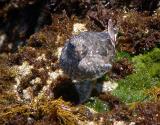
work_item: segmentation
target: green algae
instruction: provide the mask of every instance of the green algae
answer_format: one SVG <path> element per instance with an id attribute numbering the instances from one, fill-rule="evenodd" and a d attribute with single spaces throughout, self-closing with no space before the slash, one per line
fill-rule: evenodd
<path id="1" fill-rule="evenodd" d="M 91 97 L 87 103 L 85 105 L 90 108 L 95 110 L 97 112 L 102 112 L 100 113 L 108 111 L 109 109 L 108 105 L 99 99 L 95 97 Z"/>
<path id="2" fill-rule="evenodd" d="M 130 60 L 132 59 L 130 54 L 128 52 L 124 51 L 121 51 L 116 53 L 115 61 L 122 60 L 120 59 L 126 58 Z"/>
<path id="3" fill-rule="evenodd" d="M 150 89 L 155 86 L 159 86 L 160 84 L 159 79 L 160 81 L 160 49 L 158 48 L 156 48 L 151 51 L 142 55 L 141 54 L 136 56 L 132 57 L 131 61 L 133 62 L 135 69 L 134 73 L 125 77 L 126 78 L 117 81 L 119 84 L 118 88 L 112 92 L 113 95 L 119 97 L 123 102 L 130 103 L 140 101 L 145 101 L 150 99 L 153 98 L 149 96 L 146 92 L 149 88 Z"/>

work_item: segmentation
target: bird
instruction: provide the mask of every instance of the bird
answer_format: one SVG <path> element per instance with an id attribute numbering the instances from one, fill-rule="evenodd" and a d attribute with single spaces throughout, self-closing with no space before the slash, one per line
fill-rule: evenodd
<path id="1" fill-rule="evenodd" d="M 105 30 L 101 32 L 89 31 L 82 32 L 77 35 L 72 36 L 70 39 L 66 40 L 65 44 L 62 50 L 60 58 L 60 66 L 66 75 L 67 74 L 72 80 L 81 81 L 88 80 L 93 81 L 101 77 L 105 74 L 111 70 L 115 55 L 115 47 L 116 43 L 117 31 L 113 25 L 112 19 L 108 19 L 108 30 Z"/>

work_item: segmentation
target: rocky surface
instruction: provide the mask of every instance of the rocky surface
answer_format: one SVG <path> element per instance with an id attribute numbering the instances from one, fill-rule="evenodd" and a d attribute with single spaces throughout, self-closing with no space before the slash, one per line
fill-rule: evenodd
<path id="1" fill-rule="evenodd" d="M 145 0 L 140 1 L 134 0 L 98 0 L 100 1 L 80 0 L 50 0 L 46 1 L 32 0 L 13 0 L 2 0 L 0 3 L 0 87 L 0 124 L 48 124 L 58 125 L 59 124 L 71 125 L 78 124 L 82 125 L 85 124 L 97 125 L 112 124 L 117 125 L 124 124 L 128 125 L 141 124 L 149 125 L 154 124 L 160 124 L 160 105 L 159 101 L 160 87 L 159 89 L 160 81 L 160 57 L 159 59 L 160 51 L 160 4 L 158 0 L 149 1 Z M 82 104 L 79 103 L 81 99 L 85 95 L 80 95 L 78 87 L 75 87 L 72 80 L 65 75 L 59 66 L 59 59 L 60 53 L 65 41 L 72 35 L 85 31 L 103 31 L 107 26 L 107 22 L 111 17 L 118 28 L 117 53 L 112 71 L 97 80 L 97 86 L 92 92 L 92 97 Z"/>

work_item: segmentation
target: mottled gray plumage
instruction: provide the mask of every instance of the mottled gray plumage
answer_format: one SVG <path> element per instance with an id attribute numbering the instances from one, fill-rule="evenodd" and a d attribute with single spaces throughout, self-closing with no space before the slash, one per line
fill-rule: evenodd
<path id="1" fill-rule="evenodd" d="M 61 54 L 60 59 L 60 65 L 63 70 L 67 75 L 74 80 L 80 80 L 78 81 L 85 80 L 93 80 L 99 78 L 111 69 L 115 53 L 115 48 L 116 34 L 113 28 L 113 26 L 111 20 L 110 20 L 108 24 L 108 31 L 98 32 L 83 32 L 78 35 L 73 36 L 68 40 L 66 42 Z"/>

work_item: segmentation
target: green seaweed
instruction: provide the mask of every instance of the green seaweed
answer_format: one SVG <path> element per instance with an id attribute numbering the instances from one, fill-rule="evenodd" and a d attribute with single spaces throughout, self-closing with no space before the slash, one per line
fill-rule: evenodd
<path id="1" fill-rule="evenodd" d="M 117 81 L 119 84 L 119 86 L 111 93 L 115 96 L 119 97 L 123 102 L 130 103 L 140 101 L 145 101 L 150 99 L 153 97 L 151 97 L 145 92 L 149 89 L 155 86 L 159 86 L 160 84 L 159 79 L 160 81 L 160 49 L 158 48 L 156 48 L 150 52 L 147 53 L 142 55 L 134 56 L 132 59 L 133 65 L 134 63 L 135 70 L 133 74 L 129 75 L 123 79 Z"/>
<path id="2" fill-rule="evenodd" d="M 122 60 L 120 59 L 126 58 L 130 60 L 132 59 L 130 54 L 128 52 L 124 51 L 118 51 L 116 54 L 115 61 Z"/>
<path id="3" fill-rule="evenodd" d="M 91 97 L 87 103 L 85 105 L 88 107 L 93 109 L 97 112 L 102 112 L 100 113 L 108 111 L 109 109 L 108 105 L 99 99 L 95 97 Z"/>

